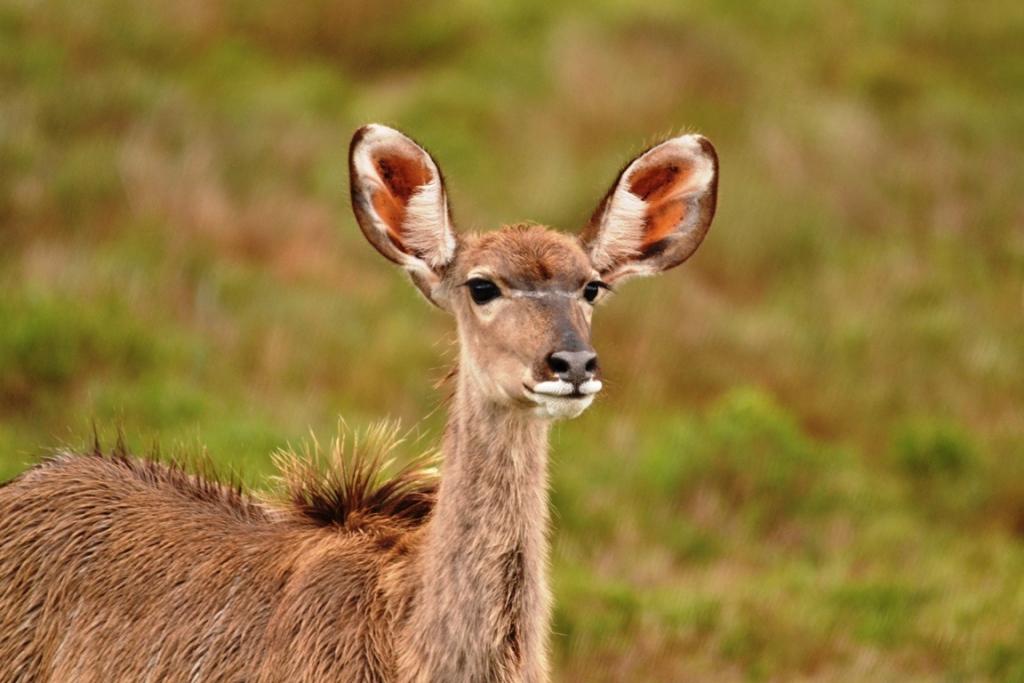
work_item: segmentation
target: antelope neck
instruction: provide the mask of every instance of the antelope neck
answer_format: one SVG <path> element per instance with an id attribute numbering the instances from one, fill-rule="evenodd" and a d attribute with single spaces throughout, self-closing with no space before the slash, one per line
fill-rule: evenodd
<path id="1" fill-rule="evenodd" d="M 446 664 L 434 661 L 435 673 L 443 674 L 435 680 L 506 680 L 498 672 L 519 671 L 519 681 L 543 680 L 546 658 L 545 632 L 548 618 L 548 592 L 546 583 L 548 507 L 547 490 L 547 443 L 549 424 L 522 408 L 500 406 L 480 401 L 469 373 L 460 373 L 444 443 L 444 474 L 437 504 L 430 523 L 425 560 L 434 579 L 425 585 L 422 606 L 440 633 L 461 634 L 466 638 L 451 640 L 465 651 L 442 654 Z M 533 662 L 542 664 L 538 671 L 525 670 Z"/>

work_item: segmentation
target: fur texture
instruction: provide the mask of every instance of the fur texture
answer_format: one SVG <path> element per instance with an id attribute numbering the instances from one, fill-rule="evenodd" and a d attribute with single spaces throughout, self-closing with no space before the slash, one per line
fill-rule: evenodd
<path id="1" fill-rule="evenodd" d="M 391 650 L 394 622 L 384 615 L 399 611 L 404 595 L 383 586 L 400 586 L 436 494 L 436 478 L 429 469 L 407 469 L 392 479 L 383 478 L 380 453 L 394 446 L 381 442 L 349 459 L 337 458 L 314 478 L 310 461 L 284 457 L 287 502 L 259 502 L 231 485 L 187 473 L 182 467 L 118 454 L 59 455 L 5 485 L 0 491 L 0 677 L 4 682 L 85 681 L 395 681 Z"/>

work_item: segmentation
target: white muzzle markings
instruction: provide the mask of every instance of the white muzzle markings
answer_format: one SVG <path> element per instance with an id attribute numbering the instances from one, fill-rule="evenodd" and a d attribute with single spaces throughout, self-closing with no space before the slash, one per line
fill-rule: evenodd
<path id="1" fill-rule="evenodd" d="M 535 412 L 538 416 L 550 419 L 566 419 L 575 417 L 582 413 L 593 401 L 595 394 L 600 391 L 602 385 L 601 381 L 592 379 L 581 383 L 577 388 L 571 383 L 563 380 L 547 381 L 536 384 L 531 388 L 527 388 L 527 394 L 536 404 Z"/>
<path id="2" fill-rule="evenodd" d="M 564 380 L 545 381 L 537 384 L 530 390 L 536 394 L 559 397 L 568 396 L 575 394 L 586 396 L 595 394 L 601 390 L 602 386 L 602 381 L 590 379 L 582 383 L 577 387 L 571 383 Z"/>

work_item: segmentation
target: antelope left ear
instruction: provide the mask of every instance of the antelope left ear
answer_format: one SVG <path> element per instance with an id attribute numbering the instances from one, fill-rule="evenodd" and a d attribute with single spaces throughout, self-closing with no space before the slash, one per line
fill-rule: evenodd
<path id="1" fill-rule="evenodd" d="M 429 301 L 442 308 L 448 308 L 446 296 L 439 286 L 444 272 L 454 258 L 458 245 L 458 237 L 452 226 L 443 178 L 437 164 L 419 144 L 398 131 L 379 124 L 371 124 L 357 130 L 351 143 L 349 159 L 352 204 L 359 225 L 366 238 L 382 255 L 406 269 L 414 283 Z"/>
<path id="2" fill-rule="evenodd" d="M 580 239 L 594 266 L 607 282 L 634 275 L 651 275 L 679 265 L 696 250 L 710 227 L 716 209 L 718 161 L 714 146 L 700 135 L 688 135 L 671 139 L 653 147 L 639 156 L 623 170 L 581 234 Z"/>

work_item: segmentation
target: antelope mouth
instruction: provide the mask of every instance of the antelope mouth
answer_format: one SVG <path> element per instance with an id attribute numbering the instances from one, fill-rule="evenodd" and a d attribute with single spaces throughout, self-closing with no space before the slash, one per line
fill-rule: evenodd
<path id="1" fill-rule="evenodd" d="M 538 416 L 551 419 L 562 419 L 575 417 L 582 413 L 592 402 L 595 396 L 602 387 L 601 381 L 591 379 L 577 385 L 563 380 L 539 382 L 531 387 L 524 384 L 525 395 L 535 404 L 534 411 Z"/>
<path id="2" fill-rule="evenodd" d="M 602 389 L 602 384 L 601 380 L 590 379 L 578 384 L 574 384 L 563 380 L 547 381 L 538 383 L 532 387 L 524 385 L 528 393 L 539 396 L 562 398 L 572 398 L 577 399 L 591 397 Z"/>

